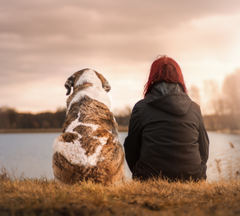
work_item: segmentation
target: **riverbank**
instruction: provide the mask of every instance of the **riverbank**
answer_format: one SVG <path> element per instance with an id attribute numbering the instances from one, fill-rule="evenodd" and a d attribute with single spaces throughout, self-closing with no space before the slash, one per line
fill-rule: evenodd
<path id="1" fill-rule="evenodd" d="M 40 128 L 24 129 L 19 129 L 15 128 L 17 129 L 0 129 L 0 134 L 7 133 L 60 133 L 62 132 L 62 128 Z M 119 126 L 118 129 L 119 132 L 126 132 L 128 131 L 128 127 L 126 126 Z"/>
<path id="2" fill-rule="evenodd" d="M 224 129 L 220 130 L 213 130 L 215 131 L 208 130 L 208 131 L 220 133 L 229 134 L 233 134 L 240 135 L 240 129 L 233 130 L 229 129 Z"/>
<path id="3" fill-rule="evenodd" d="M 0 129 L 0 134 L 7 133 L 60 133 L 62 132 L 62 128 L 33 128 L 31 129 Z M 240 135 L 240 129 L 236 130 L 224 129 L 220 130 L 218 130 L 212 131 L 210 130 L 208 131 L 227 134 L 233 134 Z M 128 126 L 118 126 L 118 131 L 121 132 L 128 132 Z"/>
<path id="4" fill-rule="evenodd" d="M 0 129 L 0 134 L 5 133 L 61 133 L 62 131 L 62 129 L 60 128 L 46 128 L 48 129 L 42 128 L 33 128 L 31 129 Z"/>
<path id="5" fill-rule="evenodd" d="M 240 215 L 240 181 L 234 180 L 229 181 L 207 182 L 200 182 L 196 183 L 192 182 L 185 183 L 175 182 L 170 183 L 162 180 L 150 180 L 146 182 L 130 181 L 117 186 L 104 186 L 90 182 L 78 183 L 74 185 L 60 185 L 54 181 L 50 181 L 46 179 L 32 179 L 12 180 L 7 178 L 7 176 L 0 175 L 0 215 L 141 215 L 192 215 L 196 216 L 211 215 Z"/>

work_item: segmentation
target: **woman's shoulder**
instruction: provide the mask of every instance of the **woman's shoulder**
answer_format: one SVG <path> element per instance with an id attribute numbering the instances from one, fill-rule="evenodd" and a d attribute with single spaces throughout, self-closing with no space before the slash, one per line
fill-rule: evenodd
<path id="1" fill-rule="evenodd" d="M 146 103 L 145 99 L 142 99 L 137 102 L 136 103 L 133 108 L 134 109 L 139 109 L 145 106 L 146 104 Z"/>
<path id="2" fill-rule="evenodd" d="M 200 106 L 195 102 L 192 100 L 191 103 L 192 108 L 199 111 L 201 110 Z"/>
<path id="3" fill-rule="evenodd" d="M 144 116 L 144 113 L 149 112 L 153 107 L 148 104 L 147 103 L 145 99 L 142 99 L 137 102 L 136 103 L 133 108 L 132 111 L 133 115 L 140 116 Z"/>

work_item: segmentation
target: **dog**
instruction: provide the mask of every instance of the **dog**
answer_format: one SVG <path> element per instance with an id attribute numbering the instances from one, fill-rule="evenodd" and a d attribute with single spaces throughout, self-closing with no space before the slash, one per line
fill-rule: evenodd
<path id="1" fill-rule="evenodd" d="M 63 133 L 54 140 L 52 164 L 54 176 L 57 181 L 66 184 L 73 184 L 77 182 L 90 180 L 104 185 L 120 183 L 124 181 L 124 153 L 123 148 L 118 139 L 118 126 L 113 115 L 110 111 L 110 100 L 107 93 L 111 88 L 107 80 L 99 73 L 91 69 L 83 69 L 78 71 L 68 78 L 65 84 L 68 96 L 73 86 L 73 93 L 68 97 L 67 101 L 66 118 L 63 127 Z"/>

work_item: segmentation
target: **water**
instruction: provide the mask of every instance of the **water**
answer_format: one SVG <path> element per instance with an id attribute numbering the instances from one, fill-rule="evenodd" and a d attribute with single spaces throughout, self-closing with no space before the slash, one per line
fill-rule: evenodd
<path id="1" fill-rule="evenodd" d="M 25 177 L 32 178 L 37 178 L 46 177 L 50 179 L 54 178 L 52 170 L 52 147 L 54 139 L 60 134 L 58 133 L 31 133 L 27 134 L 0 134 L 0 164 L 4 166 L 10 173 L 19 178 L 23 173 Z M 212 132 L 208 132 L 210 140 L 210 155 L 208 163 L 208 172 L 207 170 L 208 179 L 216 179 L 219 177 L 229 176 L 230 171 L 234 177 L 240 163 L 240 135 L 235 135 Z M 124 132 L 119 133 L 120 142 L 123 143 L 128 133 Z M 126 174 L 127 178 L 131 178 L 131 173 L 125 162 Z M 220 166 L 220 170 L 217 169 L 217 161 Z M 230 147 L 230 142 L 234 147 Z"/>

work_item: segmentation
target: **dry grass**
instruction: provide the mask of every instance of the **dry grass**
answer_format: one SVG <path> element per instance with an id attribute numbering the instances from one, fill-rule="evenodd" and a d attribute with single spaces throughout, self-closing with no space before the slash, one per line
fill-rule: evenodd
<path id="1" fill-rule="evenodd" d="M 15 178 L 11 179 L 10 175 L 3 168 L 0 172 L 0 215 L 192 215 L 196 216 L 201 215 L 240 215 L 240 180 L 234 180 L 211 182 L 200 182 L 196 183 L 192 182 L 185 183 L 175 182 L 170 183 L 166 181 L 154 179 L 146 182 L 130 181 L 118 186 L 104 186 L 90 182 L 85 182 L 73 185 L 60 185 L 54 181 L 43 179 L 27 179 L 23 177 L 19 180 Z"/>
<path id="2" fill-rule="evenodd" d="M 212 174 L 216 173 L 216 181 L 189 182 L 185 183 L 177 182 L 171 182 L 155 179 L 144 182 L 136 181 L 128 181 L 121 185 L 105 186 L 88 182 L 84 182 L 73 185 L 61 185 L 53 180 L 49 180 L 45 178 L 39 179 L 30 179 L 26 178 L 22 175 L 18 178 L 14 176 L 14 172 L 10 175 L 4 167 L 0 168 L 0 216 L 5 215 L 98 215 L 167 215 L 173 216 L 192 215 L 196 216 L 211 215 L 240 215 L 240 166 L 239 151 L 235 147 L 233 143 L 229 143 L 231 148 L 237 154 L 235 155 L 227 151 L 224 151 L 223 159 L 227 159 L 226 163 L 221 158 L 215 160 L 215 167 L 211 166 Z M 223 171 L 227 174 L 227 178 L 223 177 Z M 231 154 L 235 158 L 230 158 Z"/>
<path id="3" fill-rule="evenodd" d="M 240 147 L 239 142 L 235 142 L 235 144 L 232 142 L 228 142 L 229 145 L 227 149 L 227 145 L 222 148 L 218 149 L 218 151 L 215 151 L 214 161 L 212 163 L 208 162 L 208 171 L 210 174 L 212 179 L 220 179 L 227 180 L 236 179 L 240 180 Z"/>

